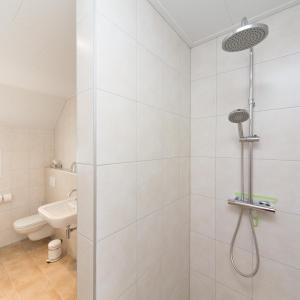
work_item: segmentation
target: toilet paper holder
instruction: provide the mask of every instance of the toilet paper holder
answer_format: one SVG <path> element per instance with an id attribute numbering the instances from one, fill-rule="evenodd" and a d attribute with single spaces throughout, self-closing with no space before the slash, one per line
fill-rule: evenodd
<path id="1" fill-rule="evenodd" d="M 10 202 L 13 200 L 13 196 L 12 193 L 0 193 L 0 203 L 5 202 L 3 203 Z"/>

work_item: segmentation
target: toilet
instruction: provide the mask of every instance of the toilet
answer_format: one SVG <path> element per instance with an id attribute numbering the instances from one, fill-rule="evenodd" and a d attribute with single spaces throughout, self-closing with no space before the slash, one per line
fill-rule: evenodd
<path id="1" fill-rule="evenodd" d="M 54 232 L 54 230 L 39 214 L 35 214 L 30 216 L 19 219 L 14 222 L 14 228 L 17 233 L 27 235 L 27 236 L 30 240 L 35 241 L 51 236 Z"/>

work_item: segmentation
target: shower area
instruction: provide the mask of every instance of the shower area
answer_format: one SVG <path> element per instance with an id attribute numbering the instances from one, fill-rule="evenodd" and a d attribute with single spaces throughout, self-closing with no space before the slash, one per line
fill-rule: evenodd
<path id="1" fill-rule="evenodd" d="M 219 29 L 204 16 L 206 11 L 212 19 L 219 16 L 207 8 L 209 1 L 185 1 L 109 0 L 95 1 L 77 1 L 77 55 L 78 223 L 78 299 L 119 300 L 300 300 L 300 205 L 298 188 L 300 181 L 300 96 L 300 6 L 278 0 L 282 5 L 265 7 L 260 12 L 240 4 L 233 8 L 233 1 L 215 1 L 221 7 L 225 2 L 224 14 L 231 14 L 229 24 L 225 26 L 225 17 L 218 20 Z M 196 27 L 196 21 L 205 25 Z"/>

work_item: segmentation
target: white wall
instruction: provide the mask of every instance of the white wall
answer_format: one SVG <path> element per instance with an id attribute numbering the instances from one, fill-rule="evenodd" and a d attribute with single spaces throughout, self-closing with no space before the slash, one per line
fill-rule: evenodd
<path id="1" fill-rule="evenodd" d="M 5 126 L 33 129 L 53 129 L 63 107 L 66 99 L 59 97 L 20 88 L 15 86 L 9 86 L 0 84 L 0 123 Z"/>
<path id="2" fill-rule="evenodd" d="M 188 299 L 189 213 L 189 148 L 190 50 L 156 12 L 145 0 L 97 1 L 94 18 L 89 13 L 89 7 L 79 2 L 78 27 L 78 142 L 79 178 L 85 178 L 85 182 L 79 189 L 79 206 L 86 201 L 86 193 L 92 198 L 93 187 L 97 187 L 97 221 L 96 234 L 92 235 L 90 224 L 85 224 L 86 216 L 92 217 L 87 211 L 79 217 L 79 240 L 83 243 L 79 252 L 91 247 L 97 240 L 97 299 Z M 84 262 L 79 256 L 79 279 L 83 279 L 83 271 L 90 270 L 92 258 Z M 89 294 L 90 283 L 80 283 L 78 296 L 83 297 L 83 288 Z M 93 41 L 93 28 L 97 31 Z M 93 177 L 93 171 L 97 172 L 97 176 Z"/>
<path id="3" fill-rule="evenodd" d="M 299 299 L 298 285 L 300 278 L 299 264 L 300 242 L 300 223 L 298 193 L 300 169 L 300 139 L 299 135 L 300 105 L 299 91 L 300 77 L 300 6 L 296 6 L 264 20 L 270 31 L 268 38 L 255 49 L 255 133 L 261 136 L 261 141 L 254 146 L 254 194 L 268 195 L 278 198 L 278 212 L 273 216 L 265 214 L 260 215 L 260 223 L 256 229 L 261 255 L 261 267 L 254 279 L 245 279 L 235 273 L 229 263 L 229 246 L 238 216 L 238 211 L 228 206 L 226 200 L 239 190 L 239 145 L 236 125 L 230 123 L 227 118 L 229 111 L 247 106 L 248 86 L 248 52 L 226 53 L 221 48 L 222 37 L 192 49 L 192 67 L 191 178 L 191 299 L 222 300 L 242 299 L 265 300 L 294 300 Z M 240 266 L 246 271 L 252 268 L 253 249 L 249 227 L 245 217 L 237 243 L 238 247 L 235 252 Z"/>
<path id="4" fill-rule="evenodd" d="M 53 131 L 49 130 L 29 130 L 25 128 L 15 128 L 0 126 L 0 154 L 1 158 L 0 169 L 0 193 L 7 193 L 9 192 L 13 194 L 13 198 L 12 202 L 6 203 L 0 203 L 0 247 L 10 244 L 24 238 L 24 235 L 18 235 L 13 228 L 13 222 L 17 219 L 36 213 L 39 206 L 45 202 L 45 194 L 44 167 L 50 164 L 53 153 Z"/>
<path id="5" fill-rule="evenodd" d="M 64 106 L 57 120 L 54 130 L 54 155 L 55 159 L 57 159 L 61 161 L 64 169 L 70 169 L 71 164 L 76 161 L 76 103 L 74 99 L 71 99 L 66 101 Z"/>

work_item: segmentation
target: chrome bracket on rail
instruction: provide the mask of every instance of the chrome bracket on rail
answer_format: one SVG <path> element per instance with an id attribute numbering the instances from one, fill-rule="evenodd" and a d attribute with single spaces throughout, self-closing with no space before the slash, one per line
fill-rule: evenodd
<path id="1" fill-rule="evenodd" d="M 251 136 L 242 137 L 240 138 L 240 142 L 259 142 L 260 138 L 259 136 L 255 135 Z"/>
<path id="2" fill-rule="evenodd" d="M 276 211 L 276 210 L 269 201 L 259 201 L 251 203 L 248 202 L 240 199 L 241 198 L 236 198 L 234 199 L 228 199 L 228 204 L 242 207 L 255 210 L 269 212 L 275 213 Z"/>

